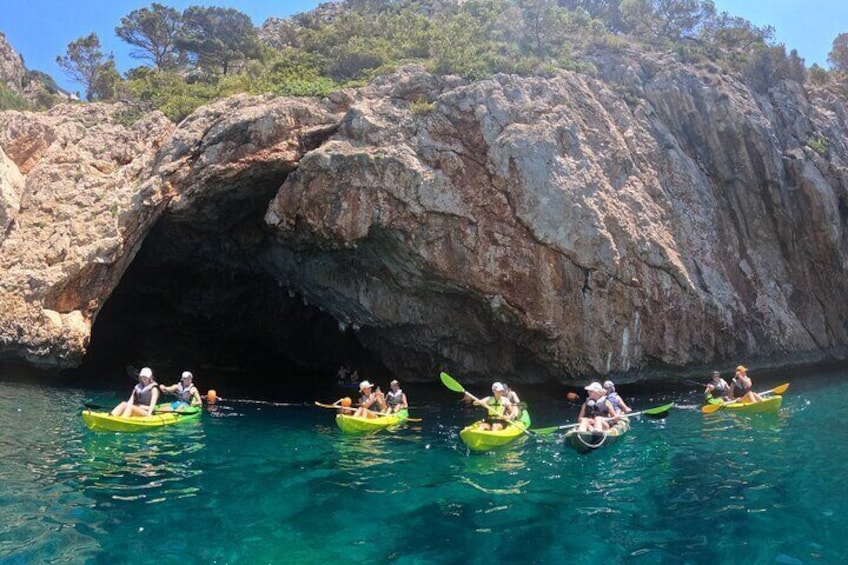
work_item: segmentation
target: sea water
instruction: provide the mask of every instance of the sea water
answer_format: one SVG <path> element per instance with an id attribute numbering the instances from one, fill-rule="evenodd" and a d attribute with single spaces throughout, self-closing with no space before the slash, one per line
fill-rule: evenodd
<path id="1" fill-rule="evenodd" d="M 652 394 L 628 398 L 636 411 L 674 399 L 678 405 L 665 420 L 634 419 L 631 432 L 615 444 L 582 456 L 564 446 L 561 435 L 527 438 L 494 453 L 468 454 L 457 432 L 479 414 L 461 406 L 447 388 L 433 393 L 427 402 L 413 402 L 412 416 L 423 419 L 400 429 L 365 437 L 343 436 L 334 424 L 334 412 L 307 405 L 224 401 L 199 420 L 142 434 L 94 433 L 85 428 L 79 412 L 85 402 L 116 403 L 120 398 L 89 389 L 17 382 L 0 374 L 0 563 L 325 563 L 337 560 L 352 563 L 718 563 L 839 564 L 848 562 L 848 456 L 846 452 L 846 371 L 795 378 L 777 415 L 701 414 L 696 393 L 665 394 L 661 383 Z M 532 399 L 534 427 L 573 422 L 578 409 L 559 397 Z"/>

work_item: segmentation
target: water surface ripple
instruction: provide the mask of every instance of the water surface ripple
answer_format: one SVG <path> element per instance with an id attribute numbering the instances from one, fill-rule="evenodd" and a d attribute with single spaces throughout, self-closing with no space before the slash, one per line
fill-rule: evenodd
<path id="1" fill-rule="evenodd" d="M 831 374 L 794 383 L 779 415 L 744 416 L 720 413 L 707 418 L 698 411 L 697 394 L 675 397 L 680 406 L 666 420 L 636 420 L 630 433 L 614 445 L 584 456 L 564 447 L 561 435 L 525 438 L 505 451 L 469 455 L 457 433 L 476 413 L 462 411 L 447 390 L 444 401 L 419 403 L 414 413 L 425 421 L 392 432 L 366 437 L 343 436 L 334 425 L 332 413 L 305 406 L 227 405 L 195 422 L 143 434 L 90 433 L 78 413 L 93 391 L 0 381 L 0 563 L 325 563 L 332 560 L 414 563 L 718 563 L 838 564 L 848 562 L 847 457 L 842 447 L 844 432 L 822 429 L 822 423 L 848 417 L 843 401 L 848 385 Z M 539 426 L 573 421 L 576 408 L 559 401 L 534 403 L 534 418 Z M 633 398 L 631 404 L 644 409 L 664 402 L 664 398 Z"/>

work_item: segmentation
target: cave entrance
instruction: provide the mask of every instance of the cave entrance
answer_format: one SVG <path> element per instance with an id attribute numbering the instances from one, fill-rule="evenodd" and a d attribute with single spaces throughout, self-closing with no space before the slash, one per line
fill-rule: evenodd
<path id="1" fill-rule="evenodd" d="M 313 305 L 307 304 L 297 291 L 287 288 L 257 265 L 256 256 L 270 243 L 268 235 L 259 229 L 248 235 L 242 227 L 235 238 L 233 233 L 219 234 L 200 233 L 163 217 L 151 231 L 130 267 L 96 318 L 88 350 L 80 369 L 83 374 L 117 375 L 113 378 L 122 386 L 131 384 L 126 377 L 127 367 L 152 366 L 159 382 L 172 384 L 183 369 L 193 371 L 200 389 L 216 388 L 222 396 L 270 399 L 313 399 L 320 391 L 336 386 L 336 373 L 341 365 L 359 371 L 363 378 L 385 380 L 391 372 L 361 344 L 355 331 Z"/>

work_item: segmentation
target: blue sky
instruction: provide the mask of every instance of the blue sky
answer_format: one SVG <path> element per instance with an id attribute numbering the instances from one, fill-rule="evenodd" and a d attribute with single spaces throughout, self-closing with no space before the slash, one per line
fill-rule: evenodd
<path id="1" fill-rule="evenodd" d="M 53 76 L 67 90 L 79 90 L 80 86 L 70 82 L 55 63 L 57 55 L 63 54 L 71 41 L 96 31 L 106 51 L 115 53 L 119 70 L 123 72 L 140 63 L 128 56 L 129 46 L 117 39 L 114 30 L 121 18 L 135 9 L 149 6 L 152 1 L 130 0 L 0 0 L 0 31 L 4 32 L 15 50 L 23 55 L 27 68 L 41 70 Z M 776 40 L 785 44 L 788 49 L 796 49 L 809 66 L 815 63 L 827 67 L 826 58 L 836 34 L 848 32 L 848 0 L 714 0 L 717 8 L 745 18 L 758 25 L 773 25 L 776 29 Z M 233 1 L 221 0 L 210 2 L 199 0 L 158 0 L 163 4 L 182 10 L 191 5 L 211 5 L 235 8 L 249 15 L 257 26 L 271 16 L 284 17 L 309 10 L 318 5 L 318 0 L 249 0 Z"/>

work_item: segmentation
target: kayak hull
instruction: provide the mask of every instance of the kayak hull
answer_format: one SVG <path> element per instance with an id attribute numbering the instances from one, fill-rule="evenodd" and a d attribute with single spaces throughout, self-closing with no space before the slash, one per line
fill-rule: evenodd
<path id="1" fill-rule="evenodd" d="M 601 447 L 613 444 L 630 430 L 630 423 L 628 418 L 622 418 L 610 427 L 610 429 L 604 432 L 597 431 L 587 432 L 581 432 L 576 429 L 569 430 L 565 435 L 564 440 L 566 445 L 581 453 L 588 453 Z"/>
<path id="2" fill-rule="evenodd" d="M 748 403 L 740 402 L 726 405 L 721 409 L 733 413 L 755 414 L 758 413 L 777 413 L 781 407 L 782 401 L 782 396 L 778 395 L 767 397 L 760 402 Z M 721 403 L 720 400 L 712 399 L 708 402 L 711 404 Z"/>
<path id="3" fill-rule="evenodd" d="M 460 431 L 460 438 L 471 451 L 486 451 L 507 445 L 513 442 L 524 435 L 524 431 L 530 427 L 531 422 L 529 413 L 524 409 L 519 420 L 523 428 L 516 425 L 507 425 L 503 429 L 495 431 L 478 429 L 483 420 L 478 421 L 466 427 Z"/>
<path id="4" fill-rule="evenodd" d="M 108 412 L 97 412 L 83 409 L 82 418 L 87 427 L 92 431 L 105 432 L 144 432 L 170 425 L 198 420 L 202 412 L 201 407 L 189 407 L 180 412 L 169 412 L 155 413 L 151 416 L 125 418 L 112 415 Z M 168 405 L 159 404 L 157 408 Z"/>
<path id="5" fill-rule="evenodd" d="M 383 416 L 372 418 L 363 418 L 345 414 L 336 414 L 336 422 L 341 431 L 348 434 L 370 434 L 403 423 L 408 417 L 408 410 L 400 410 L 395 415 Z"/>

